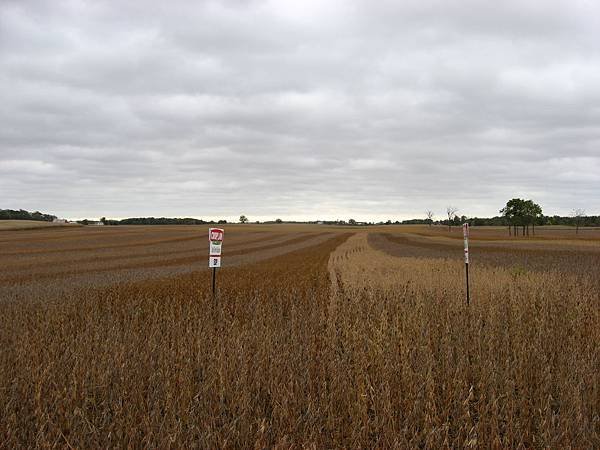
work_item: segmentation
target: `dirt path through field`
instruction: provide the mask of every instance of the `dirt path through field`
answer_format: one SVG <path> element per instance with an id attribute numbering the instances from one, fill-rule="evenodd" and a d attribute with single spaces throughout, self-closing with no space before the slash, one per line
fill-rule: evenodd
<path id="1" fill-rule="evenodd" d="M 337 297 L 346 294 L 350 296 L 364 290 L 383 290 L 396 289 L 414 279 L 416 271 L 418 271 L 418 279 L 425 285 L 433 285 L 436 271 L 427 270 L 425 266 L 430 267 L 431 261 L 417 258 L 393 256 L 373 247 L 369 242 L 370 232 L 360 232 L 355 234 L 337 248 L 330 256 L 328 268 L 332 285 L 332 296 Z M 456 265 L 456 261 L 441 261 L 438 269 L 442 267 L 448 269 Z"/>

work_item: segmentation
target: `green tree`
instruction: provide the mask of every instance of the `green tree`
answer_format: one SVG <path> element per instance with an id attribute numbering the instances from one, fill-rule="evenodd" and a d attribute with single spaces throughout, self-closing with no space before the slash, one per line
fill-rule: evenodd
<path id="1" fill-rule="evenodd" d="M 356 221 L 353 219 L 349 219 L 348 224 L 351 225 L 356 225 Z"/>
<path id="2" fill-rule="evenodd" d="M 248 221 L 248 219 L 245 215 L 241 215 L 239 219 L 239 222 L 243 224 L 247 223 Z"/>
<path id="3" fill-rule="evenodd" d="M 513 235 L 516 236 L 517 232 L 516 230 L 518 225 L 522 224 L 523 219 L 524 215 L 524 200 L 517 198 L 513 198 L 507 202 L 506 206 L 499 211 L 503 216 L 506 220 L 508 225 L 509 235 L 511 235 L 511 226 L 513 230 Z"/>
<path id="4" fill-rule="evenodd" d="M 542 214 L 542 208 L 531 200 L 526 200 L 524 203 L 524 210 L 525 220 L 527 228 L 527 235 L 529 235 L 529 225 L 532 225 L 533 234 L 535 235 L 535 225 L 539 218 Z"/>
<path id="5" fill-rule="evenodd" d="M 513 198 L 507 202 L 506 206 L 500 210 L 508 225 L 509 235 L 511 234 L 511 228 L 512 226 L 514 236 L 517 236 L 517 228 L 518 226 L 522 227 L 522 235 L 525 236 L 525 234 L 529 235 L 529 225 L 533 225 L 535 228 L 535 223 L 542 214 L 542 208 L 531 200 L 525 200 L 518 198 Z"/>
<path id="6" fill-rule="evenodd" d="M 283 223 L 282 219 L 278 218 L 274 221 L 278 224 L 279 224 Z"/>

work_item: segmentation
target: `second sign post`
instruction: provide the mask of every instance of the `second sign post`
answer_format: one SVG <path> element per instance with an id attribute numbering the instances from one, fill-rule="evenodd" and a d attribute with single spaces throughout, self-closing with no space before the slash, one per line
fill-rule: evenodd
<path id="1" fill-rule="evenodd" d="M 463 226 L 464 251 L 464 257 L 466 273 L 466 302 L 468 306 L 470 304 L 469 281 L 469 223 L 465 223 Z"/>

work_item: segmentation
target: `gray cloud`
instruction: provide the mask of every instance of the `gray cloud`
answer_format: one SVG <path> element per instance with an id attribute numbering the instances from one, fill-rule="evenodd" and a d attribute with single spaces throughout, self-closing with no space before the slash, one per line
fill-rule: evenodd
<path id="1" fill-rule="evenodd" d="M 577 206 L 599 214 L 600 158 L 600 6 L 593 2 L 510 1 L 495 5 L 467 0 L 451 6 L 446 1 L 390 2 L 274 2 L 253 1 L 165 2 L 11 1 L 0 3 L 0 207 L 39 209 L 70 217 L 157 215 L 237 218 L 242 212 L 253 218 L 333 218 L 380 219 L 423 216 L 424 210 L 433 209 L 441 216 L 447 204 L 456 204 L 465 215 L 492 215 L 512 196 L 534 197 L 548 212 L 565 214 Z"/>

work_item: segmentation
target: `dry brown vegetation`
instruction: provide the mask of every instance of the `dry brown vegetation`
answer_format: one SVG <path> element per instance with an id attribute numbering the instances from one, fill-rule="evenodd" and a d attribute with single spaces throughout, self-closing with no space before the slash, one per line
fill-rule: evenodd
<path id="1" fill-rule="evenodd" d="M 72 228 L 74 227 L 78 227 L 81 225 L 74 223 L 70 223 L 66 224 L 49 222 L 44 221 L 22 220 L 0 220 L 0 231 L 28 230 L 53 227 L 52 228 L 68 227 Z"/>
<path id="2" fill-rule="evenodd" d="M 145 448 L 291 447 L 508 448 L 599 448 L 600 442 L 600 295 L 597 247 L 554 242 L 535 248 L 483 242 L 473 248 L 472 305 L 465 306 L 460 241 L 433 236 L 424 228 L 381 227 L 367 232 L 325 227 L 247 227 L 226 227 L 224 254 L 225 267 L 219 271 L 218 299 L 211 298 L 206 256 L 206 229 L 199 227 L 120 227 L 43 230 L 0 233 L 0 346 L 0 447 Z M 573 264 L 568 255 L 583 255 Z"/>
<path id="3" fill-rule="evenodd" d="M 530 230 L 530 236 L 522 236 L 520 227 L 518 236 L 509 235 L 507 227 L 482 226 L 478 227 L 471 227 L 470 237 L 474 240 L 484 241 L 507 240 L 514 243 L 521 241 L 547 241 L 568 240 L 574 242 L 583 242 L 589 240 L 600 241 L 600 228 L 596 227 L 580 227 L 577 234 L 575 227 L 559 226 L 539 226 L 535 227 L 535 231 Z M 447 226 L 442 225 L 430 226 L 424 226 L 401 226 L 396 228 L 406 232 L 410 232 L 427 236 L 441 236 L 447 238 L 462 239 L 462 231 L 460 226 L 453 226 L 449 233 Z"/>
<path id="4" fill-rule="evenodd" d="M 364 359 L 360 371 L 372 392 L 361 400 L 364 410 L 387 411 L 384 429 L 377 427 L 373 435 L 397 436 L 400 430 L 408 430 L 402 446 L 454 447 L 471 446 L 497 447 L 594 448 L 598 446 L 600 427 L 600 298 L 597 280 L 592 276 L 573 275 L 558 268 L 544 273 L 499 266 L 472 266 L 472 304 L 467 308 L 464 301 L 463 263 L 459 260 L 418 256 L 396 257 L 374 250 L 363 233 L 355 236 L 334 253 L 330 266 L 339 287 L 333 309 L 343 324 L 337 329 L 352 330 L 351 355 L 361 350 Z"/>

